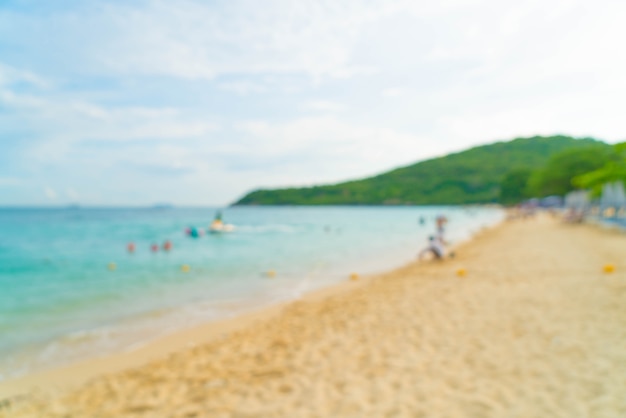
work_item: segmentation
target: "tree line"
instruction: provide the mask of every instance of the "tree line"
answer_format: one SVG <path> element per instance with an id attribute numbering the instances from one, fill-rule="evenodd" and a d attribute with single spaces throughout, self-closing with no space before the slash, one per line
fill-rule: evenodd
<path id="1" fill-rule="evenodd" d="M 599 195 L 603 184 L 615 181 L 626 181 L 626 142 L 610 146 L 604 143 L 599 142 L 581 147 L 566 149 L 551 156 L 544 166 L 535 169 L 523 168 L 516 168 L 509 171 L 503 178 L 500 189 L 500 203 L 508 205 L 515 204 L 533 197 L 544 197 L 554 195 L 562 196 L 575 189 L 589 189 L 594 197 Z"/>
<path id="2" fill-rule="evenodd" d="M 562 195 L 576 187 L 588 187 L 598 189 L 599 182 L 611 178 L 618 177 L 624 173 L 622 147 L 609 145 L 593 138 L 575 138 L 559 135 L 547 137 L 539 136 L 502 141 L 477 147 L 397 168 L 375 176 L 336 184 L 276 189 L 261 189 L 250 192 L 237 201 L 235 205 L 430 205 L 495 203 L 514 204 L 530 197 L 541 197 L 551 195 Z"/>

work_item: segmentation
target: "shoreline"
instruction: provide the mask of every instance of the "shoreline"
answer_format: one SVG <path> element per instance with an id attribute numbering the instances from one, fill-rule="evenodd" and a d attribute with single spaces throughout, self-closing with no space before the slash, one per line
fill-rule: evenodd
<path id="1" fill-rule="evenodd" d="M 374 280 L 412 268 L 424 262 L 417 260 L 386 270 L 359 276 L 358 280 L 353 280 L 348 277 L 341 281 L 308 290 L 296 298 L 269 303 L 237 313 L 232 317 L 219 319 L 181 328 L 141 343 L 135 344 L 129 348 L 116 351 L 99 356 L 95 356 L 69 363 L 40 370 L 0 382 L 0 400 L 19 397 L 34 391 L 55 392 L 63 392 L 77 387 L 94 378 L 107 374 L 125 371 L 168 356 L 173 353 L 199 345 L 206 344 L 223 338 L 229 334 L 248 327 L 252 327 L 257 322 L 263 322 L 279 315 L 285 309 L 296 303 L 315 301 L 353 290 Z M 456 251 L 472 244 L 476 238 L 495 229 L 502 228 L 506 222 L 504 218 L 490 226 L 484 226 L 470 237 L 450 246 L 450 250 Z"/>
<path id="2" fill-rule="evenodd" d="M 95 354 L 78 360 L 39 369 L 16 377 L 12 377 L 0 382 L 0 400 L 22 395 L 34 390 L 59 391 L 70 389 L 102 374 L 123 371 L 166 356 L 177 351 L 196 345 L 209 343 L 229 333 L 253 325 L 255 321 L 263 321 L 279 314 L 282 309 L 300 301 L 314 300 L 353 289 L 374 279 L 410 268 L 421 263 L 418 259 L 389 268 L 366 270 L 366 274 L 359 273 L 359 279 L 353 282 L 348 275 L 341 281 L 331 281 L 304 291 L 298 297 L 275 301 L 248 301 L 248 307 L 240 309 L 231 316 L 205 321 L 187 326 L 183 326 L 161 335 L 151 335 L 144 340 L 119 349 L 100 354 Z M 506 222 L 506 216 L 490 225 L 483 226 L 468 237 L 461 239 L 450 246 L 448 250 L 455 251 L 469 245 L 478 237 L 486 232 L 502 227 Z M 415 248 L 415 255 L 421 249 Z M 49 382 L 54 382 L 53 388 Z"/>
<path id="3" fill-rule="evenodd" d="M 87 293 L 96 299 L 94 303 L 82 299 L 81 291 L 75 293 L 70 282 L 59 276 L 58 292 L 52 298 L 34 288 L 28 292 L 34 296 L 27 315 L 20 315 L 20 311 L 12 308 L 15 303 L 9 301 L 7 339 L 3 340 L 0 372 L 5 382 L 53 368 L 57 368 L 122 351 L 169 334 L 205 323 L 232 317 L 273 304 L 296 299 L 305 293 L 344 281 L 352 272 L 368 275 L 387 272 L 413 260 L 415 253 L 422 247 L 431 226 L 416 223 L 418 216 L 430 220 L 438 210 L 427 209 L 396 212 L 375 211 L 355 218 L 352 212 L 337 212 L 335 221 L 321 213 L 314 212 L 294 215 L 276 213 L 265 219 L 252 212 L 239 220 L 242 233 L 198 243 L 184 239 L 171 254 L 143 259 L 129 258 L 125 251 L 119 256 L 135 261 L 132 265 L 108 256 L 94 258 L 119 262 L 115 274 L 108 271 L 103 262 L 88 283 Z M 503 211 L 499 209 L 474 210 L 452 207 L 447 209 L 455 222 L 448 238 L 454 241 L 464 240 L 484 225 L 500 221 Z M 43 306 L 42 312 L 55 308 L 54 301 L 65 297 L 75 304 L 77 309 L 59 304 L 60 316 L 53 311 L 49 318 L 38 313 L 38 305 Z M 9 300 L 14 288 L 16 294 L 27 293 L 20 284 L 29 281 L 16 279 L 5 295 Z M 192 273 L 182 275 L 180 271 L 181 262 L 192 266 Z M 208 260 L 194 259 L 207 247 L 211 252 Z M 245 251 L 252 245 L 262 248 L 265 243 L 270 244 L 267 251 Z M 242 265 L 231 270 L 222 268 L 233 261 Z M 162 263 L 168 269 L 161 274 L 153 269 Z M 82 266 L 62 274 L 82 274 Z M 99 303 L 98 292 L 104 293 L 103 304 Z M 376 221 L 368 227 L 364 220 Z M 92 256 L 79 255 L 87 260 Z M 303 238 L 308 241 L 298 245 Z"/>
<path id="4" fill-rule="evenodd" d="M 86 382 L 54 392 L 44 391 L 0 403 L 0 416 L 75 417 L 93 416 L 176 417 L 205 416 L 228 417 L 257 416 L 430 416 L 436 413 L 452 417 L 592 416 L 609 418 L 626 415 L 626 350 L 622 344 L 626 336 L 626 265 L 623 260 L 626 235 L 588 225 L 568 225 L 542 214 L 535 219 L 504 222 L 458 248 L 456 258 L 442 262 L 416 262 L 389 272 L 328 288 L 224 327 L 224 336 L 215 327 L 213 337 L 192 347 L 182 337 L 174 341 L 179 347 L 171 353 L 122 370 L 110 368 Z"/>
<path id="5" fill-rule="evenodd" d="M 71 364 L 54 367 L 0 382 L 0 401 L 28 394 L 33 391 L 56 392 L 70 390 L 102 375 L 119 372 L 139 367 L 152 361 L 159 360 L 179 351 L 220 340 L 238 331 L 269 320 L 281 314 L 284 309 L 301 302 L 313 302 L 354 290 L 382 276 L 409 268 L 419 260 L 383 273 L 360 276 L 357 281 L 347 278 L 343 281 L 308 291 L 298 298 L 273 303 L 250 310 L 230 318 L 218 319 L 175 331 L 151 340 L 137 347 L 79 361 Z M 469 245 L 471 239 L 458 246 Z M 54 382 L 51 388 L 49 382 Z M 499 227 L 495 226 L 488 229 Z"/>

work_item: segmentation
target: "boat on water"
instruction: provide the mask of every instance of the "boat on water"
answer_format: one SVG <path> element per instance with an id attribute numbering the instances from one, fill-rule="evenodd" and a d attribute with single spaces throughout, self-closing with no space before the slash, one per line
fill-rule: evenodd
<path id="1" fill-rule="evenodd" d="M 215 219 L 213 220 L 208 229 L 209 233 L 219 233 L 232 232 L 235 228 L 235 226 L 231 224 L 227 224 L 223 222 L 221 212 L 217 212 Z"/>
<path id="2" fill-rule="evenodd" d="M 209 227 L 208 231 L 211 233 L 219 233 L 232 232 L 235 228 L 235 226 L 231 224 L 219 223 L 212 223 Z"/>

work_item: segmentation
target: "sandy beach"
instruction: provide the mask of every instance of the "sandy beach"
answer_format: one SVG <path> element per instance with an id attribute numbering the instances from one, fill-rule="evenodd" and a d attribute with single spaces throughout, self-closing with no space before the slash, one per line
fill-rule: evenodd
<path id="1" fill-rule="evenodd" d="M 545 215 L 534 219 L 510 221 L 485 232 L 459 248 L 455 260 L 415 263 L 376 277 L 362 278 L 307 296 L 301 300 L 224 323 L 186 331 L 136 353 L 105 359 L 88 366 L 48 373 L 43 377 L 13 383 L 21 390 L 3 387 L 5 400 L 0 402 L 0 417 L 478 417 L 626 418 L 626 234 L 589 225 L 567 225 Z M 14 396 L 35 384 L 41 388 L 26 395 Z M 602 270 L 608 263 L 616 268 L 611 274 Z"/>

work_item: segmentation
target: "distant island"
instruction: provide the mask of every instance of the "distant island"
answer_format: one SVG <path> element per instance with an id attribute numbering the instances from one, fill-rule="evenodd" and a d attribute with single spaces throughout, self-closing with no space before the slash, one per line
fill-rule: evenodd
<path id="1" fill-rule="evenodd" d="M 250 192 L 233 204 L 236 205 L 428 205 L 501 203 L 512 204 L 530 196 L 546 196 L 552 194 L 563 194 L 572 189 L 571 181 L 573 177 L 597 169 L 613 158 L 611 146 L 594 138 L 577 138 L 560 136 L 521 138 L 475 147 L 459 152 L 419 162 L 371 177 L 337 184 L 308 187 L 276 189 L 261 189 Z"/>

